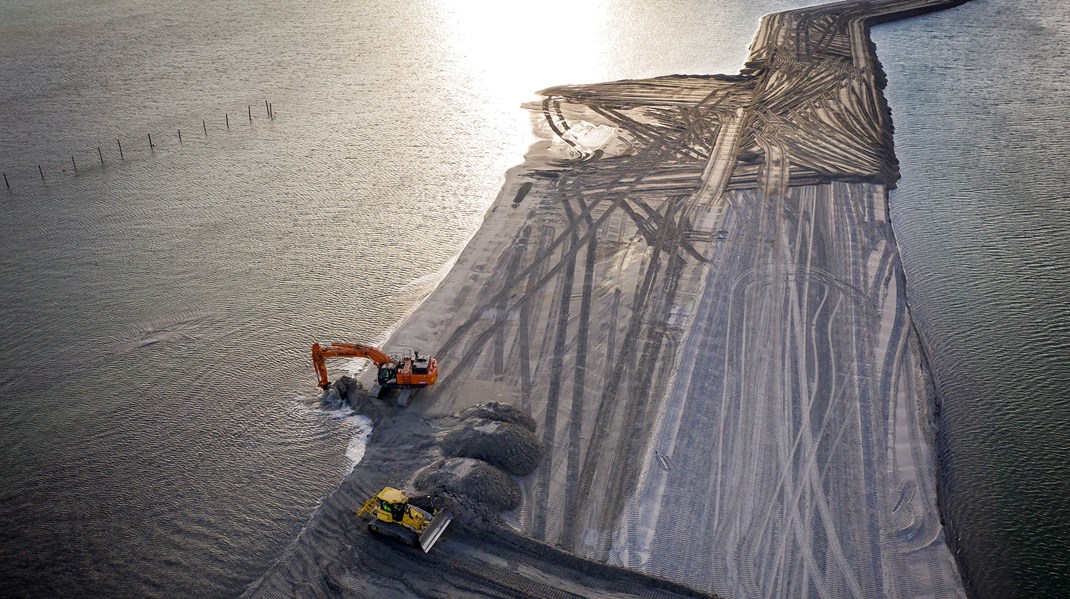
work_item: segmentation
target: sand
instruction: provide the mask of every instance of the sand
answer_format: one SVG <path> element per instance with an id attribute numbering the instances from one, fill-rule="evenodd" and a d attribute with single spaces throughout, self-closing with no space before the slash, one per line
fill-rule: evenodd
<path id="1" fill-rule="evenodd" d="M 519 507 L 521 500 L 520 485 L 503 471 L 479 459 L 450 457 L 437 461 L 415 473 L 411 485 L 417 492 L 448 499 L 462 510 L 451 506 L 451 511 L 457 512 L 465 521 L 474 519 L 491 520 L 499 513 Z"/>
<path id="2" fill-rule="evenodd" d="M 964 591 L 937 512 L 932 385 L 906 300 L 904 276 L 887 211 L 887 193 L 898 177 L 882 75 L 867 33 L 870 24 L 958 4 L 954 1 L 840 2 L 770 15 L 762 20 L 744 71 L 734 76 L 682 76 L 552 88 L 531 108 L 539 141 L 509 176 L 483 225 L 445 279 L 388 343 L 434 353 L 440 361 L 440 382 L 376 425 L 365 460 L 319 510 L 301 537 L 249 594 L 362 594 L 353 585 L 421 594 L 467 593 L 500 597 L 479 584 L 507 571 L 514 595 L 559 592 L 598 597 L 637 579 L 650 596 L 701 593 L 740 597 L 964 597 Z M 351 510 L 362 497 L 442 459 L 451 434 L 485 453 L 500 430 L 531 433 L 544 447 L 532 473 L 514 469 L 521 494 L 514 530 L 503 524 L 451 527 L 433 552 L 435 565 L 416 568 L 401 591 L 395 578 L 377 579 L 366 535 L 353 524 Z M 512 406 L 532 422 L 489 417 L 476 405 L 492 401 Z M 576 569 L 589 573 L 576 588 Z"/>
<path id="3" fill-rule="evenodd" d="M 477 418 L 514 424 L 524 428 L 533 433 L 536 431 L 537 425 L 530 415 L 525 413 L 515 406 L 499 402 L 489 402 L 473 406 L 461 412 L 459 416 L 465 420 Z"/>
<path id="4" fill-rule="evenodd" d="M 443 435 L 440 442 L 443 454 L 452 457 L 478 458 L 500 468 L 510 474 L 521 476 L 530 474 L 538 467 L 543 456 L 543 450 L 540 439 L 531 431 L 515 424 L 480 418 L 470 418 Z"/>

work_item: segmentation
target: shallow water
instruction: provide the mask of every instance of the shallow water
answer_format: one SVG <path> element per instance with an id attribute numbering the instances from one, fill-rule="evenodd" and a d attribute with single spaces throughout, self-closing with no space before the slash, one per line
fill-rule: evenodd
<path id="1" fill-rule="evenodd" d="M 892 217 L 908 277 L 908 296 L 927 346 L 941 405 L 939 450 L 944 469 L 945 513 L 971 595 L 977 598 L 1070 597 L 1070 349 L 1070 246 L 1065 241 L 1070 228 L 1070 119 L 1065 108 L 1070 105 L 1070 6 L 1059 0 L 1017 3 L 977 0 L 950 11 L 878 28 L 874 36 L 890 83 L 886 94 L 892 108 L 903 178 L 891 199 Z"/>
<path id="2" fill-rule="evenodd" d="M 321 497 L 345 474 L 360 451 L 361 422 L 313 409 L 314 380 L 307 350 L 312 340 L 380 340 L 430 290 L 476 228 L 504 178 L 532 140 L 523 103 L 547 85 L 669 74 L 735 72 L 760 15 L 801 3 L 774 0 L 716 6 L 700 1 L 543 3 L 538 8 L 432 2 L 217 4 L 113 1 L 13 1 L 0 7 L 0 169 L 8 174 L 14 191 L 0 190 L 0 387 L 0 594 L 127 596 L 164 595 L 233 596 L 263 571 L 295 537 Z M 272 103 L 276 119 L 266 119 L 265 98 Z"/>

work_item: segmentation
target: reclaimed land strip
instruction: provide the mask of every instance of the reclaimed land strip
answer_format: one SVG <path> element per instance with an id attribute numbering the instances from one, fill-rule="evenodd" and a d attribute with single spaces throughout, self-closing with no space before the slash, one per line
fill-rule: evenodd
<path id="1" fill-rule="evenodd" d="M 963 597 L 962 585 L 937 510 L 932 388 L 905 298 L 904 276 L 887 211 L 887 194 L 899 176 L 882 76 L 868 32 L 872 24 L 961 4 L 962 0 L 842 1 L 763 17 L 742 73 L 731 76 L 681 76 L 551 88 L 531 110 L 541 140 L 512 171 L 482 227 L 441 285 L 399 329 L 390 344 L 432 350 L 441 361 L 441 380 L 398 416 L 377 426 L 366 459 L 317 512 L 293 547 L 250 590 L 255 596 L 384 593 L 507 596 L 683 595 L 688 589 L 734 597 Z M 537 421 L 546 453 L 537 471 L 522 480 L 523 505 L 511 519 L 517 529 L 468 530 L 456 525 L 427 558 L 369 542 L 352 515 L 358 501 L 384 484 L 397 484 L 437 456 L 427 440 L 459 410 L 491 400 L 514 404 Z"/>

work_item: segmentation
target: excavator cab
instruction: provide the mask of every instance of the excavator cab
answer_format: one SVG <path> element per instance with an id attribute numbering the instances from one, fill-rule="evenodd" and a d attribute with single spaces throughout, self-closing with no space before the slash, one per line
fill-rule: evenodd
<path id="1" fill-rule="evenodd" d="M 396 381 L 398 366 L 396 362 L 390 362 L 379 366 L 378 370 L 377 379 L 379 385 L 384 386 Z"/>

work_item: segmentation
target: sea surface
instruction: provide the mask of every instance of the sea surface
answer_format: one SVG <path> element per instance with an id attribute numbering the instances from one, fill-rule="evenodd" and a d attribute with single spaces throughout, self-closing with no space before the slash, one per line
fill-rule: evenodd
<path id="1" fill-rule="evenodd" d="M 942 466 L 943 510 L 967 587 L 974 599 L 1070 598 L 1070 223 L 1070 3 L 1060 0 L 1017 2 L 975 0 L 960 7 L 913 20 L 876 27 L 874 36 L 889 81 L 886 95 L 893 111 L 896 150 L 904 177 L 890 199 L 892 221 L 904 261 L 910 303 L 924 340 L 940 402 L 938 448 Z"/>
<path id="2" fill-rule="evenodd" d="M 319 502 L 362 455 L 367 422 L 347 412 L 317 409 L 309 350 L 312 340 L 380 341 L 441 279 L 493 200 L 508 168 L 519 163 L 532 139 L 525 103 L 546 86 L 683 73 L 737 72 L 760 15 L 803 4 L 792 0 L 733 1 L 663 0 L 517 3 L 377 0 L 362 2 L 179 2 L 159 0 L 0 0 L 0 167 L 11 184 L 0 196 L 0 596 L 235 596 L 264 571 L 292 542 Z M 360 367 L 340 364 L 333 373 Z"/>

